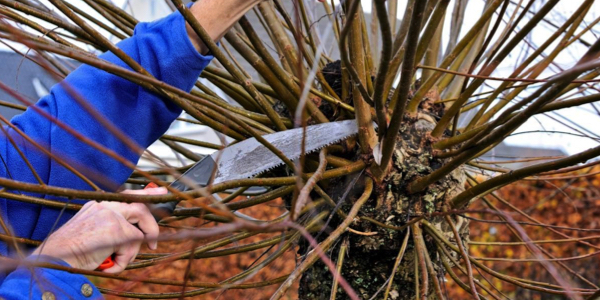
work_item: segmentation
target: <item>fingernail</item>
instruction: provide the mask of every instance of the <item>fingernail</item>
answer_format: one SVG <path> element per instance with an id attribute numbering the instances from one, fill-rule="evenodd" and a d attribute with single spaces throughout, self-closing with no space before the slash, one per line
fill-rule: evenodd
<path id="1" fill-rule="evenodd" d="M 167 188 L 163 187 L 159 187 L 155 188 L 151 188 L 145 189 L 145 193 L 146 192 L 149 194 L 166 194 L 168 192 Z"/>

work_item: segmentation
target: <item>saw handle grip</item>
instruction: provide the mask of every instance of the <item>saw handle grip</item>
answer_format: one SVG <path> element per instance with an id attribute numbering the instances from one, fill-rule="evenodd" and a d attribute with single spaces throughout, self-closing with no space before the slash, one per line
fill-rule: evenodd
<path id="1" fill-rule="evenodd" d="M 214 159 L 209 155 L 207 155 L 187 171 L 179 178 L 172 183 L 171 183 L 170 187 L 182 192 L 188 191 L 194 188 L 194 186 L 207 186 L 217 165 Z M 150 209 L 157 222 L 166 217 L 172 215 L 179 201 L 174 201 L 170 202 L 158 203 L 150 206 Z"/>
<path id="2" fill-rule="evenodd" d="M 102 271 L 103 271 L 112 267 L 115 265 L 114 258 L 114 254 L 105 259 L 104 262 L 95 270 Z"/>

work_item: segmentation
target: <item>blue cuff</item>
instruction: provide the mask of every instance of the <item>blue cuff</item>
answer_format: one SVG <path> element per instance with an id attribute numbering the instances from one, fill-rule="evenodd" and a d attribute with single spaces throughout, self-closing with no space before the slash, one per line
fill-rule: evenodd
<path id="1" fill-rule="evenodd" d="M 135 27 L 134 38 L 138 40 L 139 47 L 145 47 L 139 51 L 143 53 L 140 58 L 143 66 L 146 59 L 159 59 L 160 63 L 152 62 L 145 62 L 148 67 L 155 65 L 160 66 L 160 72 L 149 71 L 156 77 L 163 80 L 167 78 L 183 76 L 189 76 L 184 74 L 200 72 L 211 62 L 214 57 L 213 55 L 202 55 L 193 44 L 188 34 L 186 27 L 186 21 L 182 14 L 177 11 L 157 21 L 146 23 L 140 23 Z M 149 50 L 151 53 L 144 53 Z"/>
<path id="2" fill-rule="evenodd" d="M 191 68 L 196 69 L 203 70 L 212 60 L 214 56 L 210 54 L 206 55 L 202 55 L 195 47 L 192 42 L 187 32 L 186 25 L 186 21 L 184 17 L 179 13 L 174 13 L 173 16 L 177 18 L 174 24 L 175 30 L 173 31 L 177 34 L 177 39 L 181 41 L 186 45 L 187 51 L 185 51 L 185 61 Z M 187 6 L 188 10 L 195 3 L 191 1 Z"/>
<path id="3" fill-rule="evenodd" d="M 0 287 L 0 297 L 7 300 L 16 299 L 53 299 L 52 296 L 56 299 L 103 299 L 102 295 L 99 291 L 85 276 L 64 271 L 46 268 L 27 266 L 21 266 L 8 275 Z M 28 262 L 45 263 L 49 263 L 59 266 L 70 267 L 65 261 L 48 256 L 41 255 L 37 256 L 31 256 L 24 260 Z"/>

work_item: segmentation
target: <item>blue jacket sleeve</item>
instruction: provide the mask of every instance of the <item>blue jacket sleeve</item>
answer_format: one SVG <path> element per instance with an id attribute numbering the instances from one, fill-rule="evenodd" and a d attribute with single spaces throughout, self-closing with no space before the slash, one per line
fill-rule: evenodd
<path id="1" fill-rule="evenodd" d="M 0 284 L 0 298 L 7 300 L 38 299 L 103 299 L 102 295 L 96 287 L 84 276 L 77 274 L 72 274 L 64 271 L 47 268 L 31 267 L 21 266 L 9 274 L 7 278 Z M 69 267 L 69 265 L 61 260 L 46 256 L 31 256 L 26 261 L 41 263 L 50 263 L 55 265 Z"/>
<path id="2" fill-rule="evenodd" d="M 87 65 L 82 65 L 62 82 L 53 87 L 49 95 L 38 101 L 35 106 L 76 131 L 83 136 L 112 150 L 135 165 L 141 154 L 132 151 L 124 142 L 108 131 L 102 123 L 77 101 L 81 99 L 126 136 L 128 140 L 145 149 L 163 134 L 182 111 L 176 105 L 124 79 Z M 156 78 L 183 90 L 190 91 L 201 72 L 213 57 L 200 55 L 189 40 L 185 27 L 185 21 L 179 13 L 174 13 L 167 17 L 153 23 L 140 23 L 135 29 L 134 36 L 119 43 L 118 47 L 139 63 Z M 48 151 L 66 161 L 101 187 L 113 191 L 128 178 L 132 170 L 83 142 L 35 110 L 30 108 L 21 115 L 14 118 L 11 122 Z M 61 225 L 73 216 L 74 212 L 54 209 L 37 205 L 4 199 L 0 199 L 0 212 L 17 236 L 38 240 L 44 240 L 52 229 Z M 31 163 L 42 180 L 49 185 L 79 189 L 92 189 L 84 181 L 29 143 L 14 130 L 8 129 L 8 134 Z M 20 181 L 38 183 L 13 144 L 4 136 L 0 140 L 0 157 L 7 165 L 0 164 L 0 175 Z M 104 53 L 99 58 L 129 69 L 127 65 L 111 53 Z M 12 255 L 11 250 L 5 243 L 0 242 L 0 255 Z M 44 196 L 48 199 L 67 201 L 63 198 Z M 5 276 L 0 269 L 0 283 Z"/>

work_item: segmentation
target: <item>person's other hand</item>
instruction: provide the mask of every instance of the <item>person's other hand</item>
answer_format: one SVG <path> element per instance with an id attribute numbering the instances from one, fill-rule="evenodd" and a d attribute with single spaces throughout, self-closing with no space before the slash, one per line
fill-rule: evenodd
<path id="1" fill-rule="evenodd" d="M 45 242 L 32 253 L 36 255 L 46 255 L 64 260 L 72 267 L 87 270 L 94 270 L 108 257 L 114 254 L 115 265 L 103 272 L 116 273 L 123 271 L 128 264 L 134 260 L 143 241 L 146 240 L 150 249 L 156 249 L 159 230 L 157 223 L 146 205 L 139 203 L 129 204 L 114 202 L 98 202 L 92 201 L 85 204 L 81 210 L 70 220 L 47 238 Z M 165 188 L 149 189 L 123 192 L 130 194 L 159 195 L 168 193 Z"/>
<path id="2" fill-rule="evenodd" d="M 225 34 L 244 14 L 255 6 L 262 2 L 266 2 L 268 0 L 204 0 L 196 1 L 190 8 L 191 12 L 214 42 L 219 41 Z M 209 50 L 202 40 L 197 36 L 191 25 L 187 24 L 186 29 L 191 42 L 198 51 L 203 54 L 207 54 Z M 317 0 L 323 2 L 326 0 Z"/>

